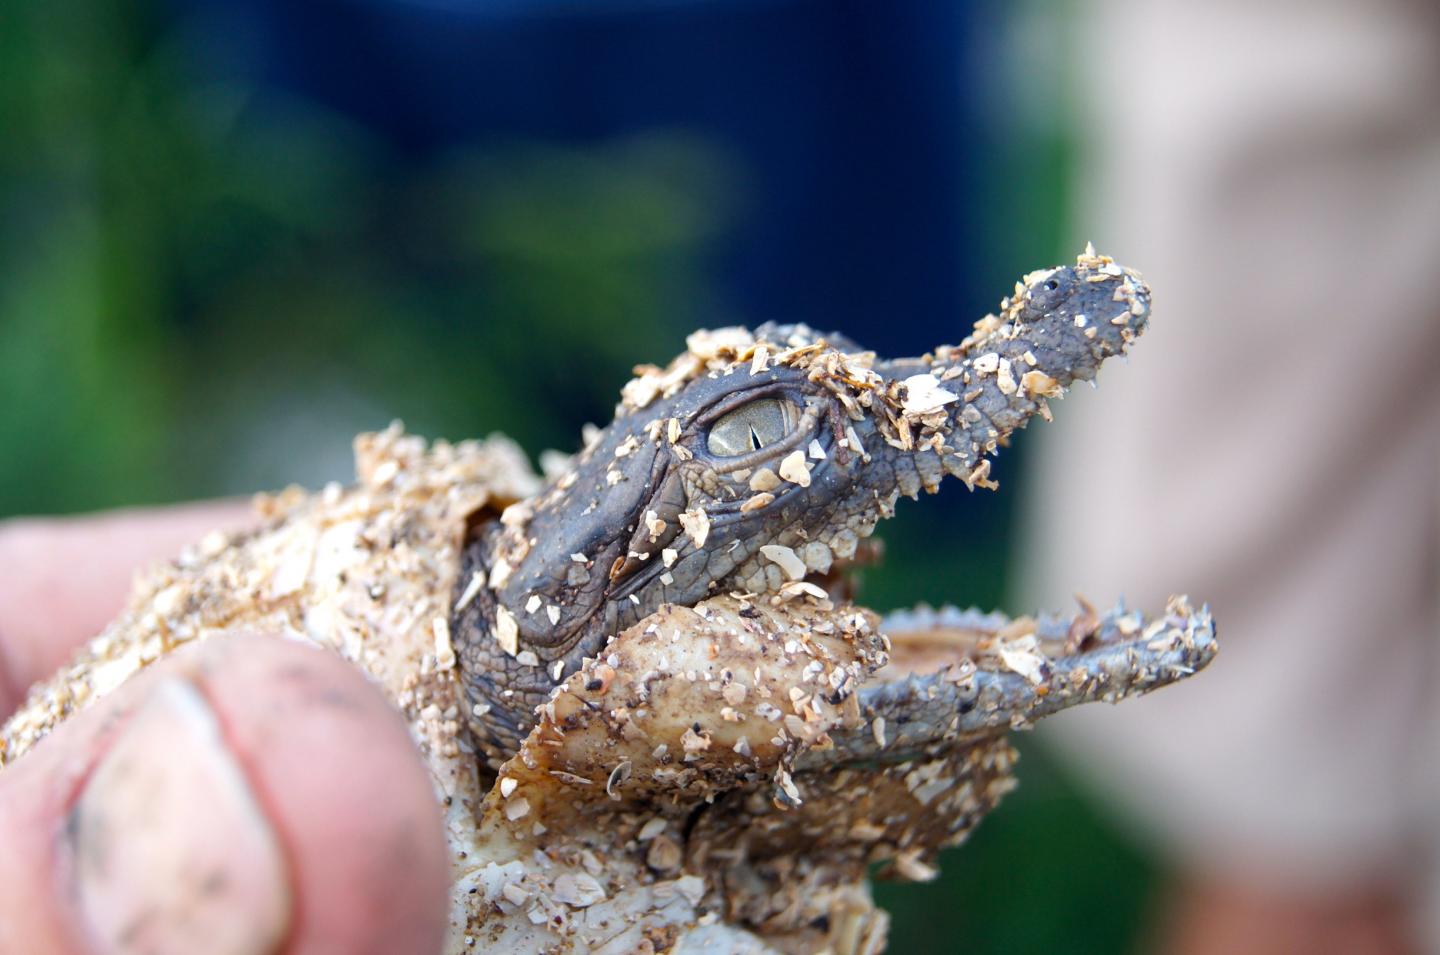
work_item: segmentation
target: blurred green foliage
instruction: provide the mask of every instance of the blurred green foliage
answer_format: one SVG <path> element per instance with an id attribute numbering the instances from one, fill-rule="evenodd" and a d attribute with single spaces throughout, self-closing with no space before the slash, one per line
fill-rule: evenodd
<path id="1" fill-rule="evenodd" d="M 633 363 L 668 358 L 684 331 L 717 318 L 701 271 L 707 250 L 732 213 L 733 171 L 716 149 L 682 131 L 656 130 L 585 150 L 521 142 L 442 157 L 416 168 L 355 126 L 305 103 L 257 103 L 255 90 L 195 83 L 186 73 L 183 46 L 130 7 L 10 5 L 0 11 L 0 402 L 0 442 L 0 513 L 71 511 L 345 477 L 350 434 L 402 417 L 415 431 L 456 436 L 504 429 L 531 450 L 575 444 L 577 413 L 605 419 Z"/>
<path id="2" fill-rule="evenodd" d="M 534 452 L 574 446 L 581 420 L 605 420 L 633 363 L 666 361 L 691 328 L 754 318 L 726 314 L 707 271 L 710 256 L 745 208 L 745 169 L 712 142 L 684 129 L 657 129 L 583 148 L 523 142 L 465 150 L 416 165 L 356 125 L 307 103 L 263 101 L 256 90 L 193 81 L 185 42 L 143 3 L 0 5 L 0 459 L 0 515 L 81 510 L 233 493 L 349 476 L 349 436 L 400 417 L 416 432 L 458 437 L 503 430 Z M 1157 876 L 1152 862 L 1103 823 L 1041 750 L 1026 741 L 1020 788 L 962 849 L 945 854 L 943 879 L 926 886 L 881 885 L 876 892 L 894 914 L 894 952 L 1115 952 L 1129 947 Z M 907 509 L 882 532 L 893 543 L 885 565 L 867 571 L 862 597 L 879 608 L 925 601 L 1004 605 L 1008 510 L 937 512 L 922 505 Z M 995 263 L 1048 261 L 1063 229 L 1068 138 L 1058 125 L 1040 125 L 996 146 Z M 1018 36 L 1045 22 L 1045 2 L 1017 6 Z M 998 472 L 1009 483 L 1022 456 L 1009 454 Z"/>

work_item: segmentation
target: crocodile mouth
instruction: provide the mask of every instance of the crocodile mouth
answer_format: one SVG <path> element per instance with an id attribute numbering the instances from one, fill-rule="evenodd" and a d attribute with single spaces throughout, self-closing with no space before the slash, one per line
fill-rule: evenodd
<path id="1" fill-rule="evenodd" d="M 866 717 L 862 731 L 836 733 L 834 748 L 807 753 L 801 764 L 807 769 L 858 762 L 902 762 L 930 749 L 1026 728 L 1045 716 L 1088 702 L 1117 702 L 1185 679 L 1208 666 L 1218 653 L 1215 625 L 1208 606 L 1196 606 L 1184 595 L 1171 597 L 1163 609 L 1151 615 L 1119 603 L 1102 611 L 1080 596 L 1073 613 L 1010 616 L 996 611 L 922 606 L 881 615 L 880 630 L 888 640 L 888 661 L 859 690 L 860 709 Z M 848 599 L 853 583 L 851 568 L 806 578 L 836 599 Z M 873 551 L 865 562 L 878 559 Z"/>
<path id="2" fill-rule="evenodd" d="M 512 506 L 466 550 L 474 575 L 489 585 L 451 629 L 465 643 L 473 704 L 509 714 L 507 726 L 479 728 L 512 743 L 556 684 L 627 632 L 659 625 L 648 618 L 675 608 L 721 609 L 730 603 L 814 601 L 821 613 L 853 620 L 852 571 L 880 557 L 871 534 L 902 498 L 937 491 L 948 474 L 972 488 L 994 488 L 989 461 L 1014 433 L 1080 381 L 1093 381 L 1103 361 L 1124 353 L 1149 322 L 1149 289 L 1138 275 L 1087 248 L 1074 265 L 1032 273 L 960 342 L 914 358 L 880 360 L 846 340 L 797 326 L 697 333 L 667 369 L 643 365 L 624 390 L 614 424 L 587 437 L 585 448 L 532 501 Z M 893 754 L 970 735 L 996 734 L 1080 702 L 1121 699 L 1182 679 L 1208 664 L 1216 651 L 1209 612 L 1177 597 L 1149 618 L 1119 605 L 1102 613 L 1084 603 L 1070 617 L 1007 617 L 958 610 L 914 611 L 885 618 L 877 635 L 878 618 L 863 610 L 875 646 L 855 701 L 870 715 L 877 749 Z"/>

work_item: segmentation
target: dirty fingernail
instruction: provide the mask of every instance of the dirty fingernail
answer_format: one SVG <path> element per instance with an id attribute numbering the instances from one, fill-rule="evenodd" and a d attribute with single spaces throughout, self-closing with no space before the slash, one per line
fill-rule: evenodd
<path id="1" fill-rule="evenodd" d="M 216 955 L 269 955 L 277 949 L 288 927 L 291 901 L 281 846 L 234 755 L 228 750 L 216 715 L 196 687 L 178 678 L 158 685 L 133 716 L 93 774 L 70 815 L 67 828 L 80 907 L 91 938 L 100 951 L 114 955 L 177 955 L 200 952 Z"/>

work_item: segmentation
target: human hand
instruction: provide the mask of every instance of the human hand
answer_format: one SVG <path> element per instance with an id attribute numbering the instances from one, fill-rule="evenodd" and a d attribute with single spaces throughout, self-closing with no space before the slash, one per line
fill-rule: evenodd
<path id="1" fill-rule="evenodd" d="M 1207 872 L 1194 869 L 1180 872 L 1152 935 L 1153 949 L 1173 955 L 1376 955 L 1420 955 L 1423 949 L 1411 920 L 1405 886 L 1398 880 L 1373 879 L 1326 889 L 1284 884 L 1261 884 L 1239 872 Z"/>
<path id="2" fill-rule="evenodd" d="M 432 788 L 400 717 L 359 672 L 334 655 L 268 634 L 216 637 L 182 649 L 139 674 L 0 772 L 0 952 L 33 955 L 190 955 L 437 954 L 443 941 L 448 877 L 444 838 Z M 21 701 L 25 687 L 52 672 L 120 610 L 135 566 L 172 555 L 214 527 L 244 527 L 248 509 L 234 504 L 114 514 L 95 518 L 0 522 L 0 720 Z"/>

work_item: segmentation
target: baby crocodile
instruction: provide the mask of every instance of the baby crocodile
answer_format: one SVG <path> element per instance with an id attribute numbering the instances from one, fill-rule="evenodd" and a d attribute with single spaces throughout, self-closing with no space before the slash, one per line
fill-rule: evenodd
<path id="1" fill-rule="evenodd" d="M 866 874 L 876 862 L 901 879 L 932 878 L 937 849 L 958 842 L 1013 784 L 1007 731 L 1079 702 L 1120 699 L 1192 675 L 1216 653 L 1209 613 L 1177 597 L 1154 619 L 1120 609 L 1038 619 L 941 610 L 879 618 L 847 601 L 847 569 L 868 557 L 865 540 L 901 497 L 936 491 L 948 474 L 973 487 L 992 487 L 988 460 L 1017 428 L 1139 336 L 1148 321 L 1150 292 L 1137 275 L 1087 248 L 1074 265 L 1031 273 L 963 342 L 914 359 L 880 360 L 842 337 L 791 325 L 696 333 L 669 367 L 637 369 L 612 422 L 542 485 L 508 440 L 427 445 L 396 428 L 357 439 L 358 483 L 263 499 L 264 530 L 208 539 L 140 582 L 128 610 L 63 671 L 37 688 L 0 734 L 0 765 L 17 759 L 56 725 L 175 647 L 229 630 L 280 632 L 332 648 L 370 674 L 406 716 L 441 798 L 454 860 L 449 951 L 538 952 L 875 952 L 883 950 L 887 917 L 871 903 Z"/>

